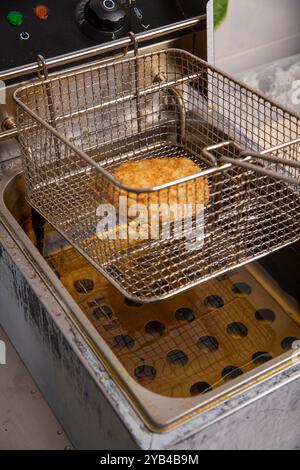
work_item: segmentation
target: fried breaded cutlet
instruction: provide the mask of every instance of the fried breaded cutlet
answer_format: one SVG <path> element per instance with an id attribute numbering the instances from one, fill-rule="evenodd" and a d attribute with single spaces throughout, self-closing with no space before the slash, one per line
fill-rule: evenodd
<path id="1" fill-rule="evenodd" d="M 128 161 L 118 166 L 113 173 L 114 177 L 122 184 L 129 187 L 139 189 L 147 189 L 155 187 L 178 180 L 184 177 L 195 175 L 202 171 L 201 167 L 187 157 L 175 158 L 177 157 L 168 157 L 164 158 L 151 159 L 136 161 Z M 125 193 L 130 201 L 129 204 L 140 203 L 147 205 L 152 204 L 161 204 L 166 203 L 170 205 L 175 204 L 197 204 L 206 206 L 209 202 L 210 192 L 207 178 L 200 177 L 189 181 L 166 189 L 149 193 L 142 193 L 137 195 L 133 193 Z M 122 190 L 119 195 L 123 194 Z"/>
<path id="2" fill-rule="evenodd" d="M 159 234 L 161 225 L 167 221 L 172 222 L 180 221 L 188 215 L 194 216 L 199 209 L 209 204 L 210 194 L 208 179 L 204 177 L 197 177 L 184 183 L 177 184 L 165 189 L 139 193 L 129 192 L 119 188 L 111 183 L 105 184 L 106 197 L 118 211 L 120 204 L 120 196 L 125 196 L 125 206 L 123 201 L 122 209 L 127 211 L 129 232 L 125 241 L 120 235 L 121 228 L 119 225 L 111 231 L 115 234 L 114 248 L 120 243 L 120 248 L 137 241 L 133 234 L 135 213 L 134 207 L 142 204 L 147 213 L 146 222 L 139 227 L 139 242 L 149 237 L 143 234 Z M 119 165 L 112 174 L 120 183 L 130 188 L 142 190 L 157 187 L 186 177 L 195 175 L 201 172 L 202 168 L 187 157 L 167 157 L 163 158 L 154 158 L 137 161 L 128 161 Z M 189 205 L 189 213 L 184 212 L 185 205 Z M 106 234 L 98 235 L 99 239 Z M 154 210 L 154 206 L 159 209 Z M 133 208 L 133 214 L 130 213 Z"/>

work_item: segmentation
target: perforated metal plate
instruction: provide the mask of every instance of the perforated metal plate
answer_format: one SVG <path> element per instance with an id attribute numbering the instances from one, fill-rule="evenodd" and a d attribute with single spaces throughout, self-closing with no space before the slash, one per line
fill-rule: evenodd
<path id="1" fill-rule="evenodd" d="M 142 305 L 126 299 L 79 254 L 72 247 L 50 256 L 48 260 L 53 269 L 58 273 L 63 284 L 134 379 L 149 390 L 162 395 L 174 397 L 187 397 L 205 393 L 233 379 L 278 356 L 291 347 L 294 341 L 300 338 L 300 325 L 286 313 L 265 283 L 263 287 L 255 276 L 252 268 L 242 268 L 212 280 L 174 298 L 153 304 Z"/>

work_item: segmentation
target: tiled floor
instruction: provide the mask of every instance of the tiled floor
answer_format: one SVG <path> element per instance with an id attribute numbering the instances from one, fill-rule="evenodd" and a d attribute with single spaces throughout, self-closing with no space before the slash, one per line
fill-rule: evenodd
<path id="1" fill-rule="evenodd" d="M 23 449 L 46 450 L 67 449 L 71 447 L 71 444 L 51 410 L 41 394 L 28 371 L 4 332 L 0 326 L 0 340 L 5 342 L 6 348 L 6 365 L 0 365 L 0 450 L 16 450 Z"/>

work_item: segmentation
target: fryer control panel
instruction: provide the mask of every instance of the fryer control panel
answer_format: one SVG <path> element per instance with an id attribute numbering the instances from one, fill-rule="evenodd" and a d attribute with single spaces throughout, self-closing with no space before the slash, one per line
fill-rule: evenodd
<path id="1" fill-rule="evenodd" d="M 206 13 L 207 0 L 44 0 L 44 3 L 39 3 L 35 0 L 1 0 L 0 5 L 0 71 L 18 67 L 35 61 L 37 55 L 41 54 L 46 58 L 50 58 L 79 50 L 114 40 L 127 35 L 131 31 L 138 33 L 171 24 Z"/>

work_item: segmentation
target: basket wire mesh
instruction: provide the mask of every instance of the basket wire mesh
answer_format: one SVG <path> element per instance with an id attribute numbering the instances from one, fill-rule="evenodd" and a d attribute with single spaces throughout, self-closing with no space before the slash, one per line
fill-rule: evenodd
<path id="1" fill-rule="evenodd" d="M 48 77 L 19 88 L 14 97 L 18 107 L 17 118 L 20 142 L 22 147 L 27 201 L 129 299 L 151 302 L 172 296 L 204 281 L 293 242 L 299 238 L 300 118 L 277 105 L 184 50 L 168 49 L 116 60 L 111 63 Z M 169 183 L 145 189 L 127 187 L 114 178 L 114 172 L 122 162 L 167 158 L 190 158 L 199 168 L 199 172 Z M 183 216 L 173 220 L 167 236 L 151 237 L 151 222 L 136 240 L 127 235 L 133 220 L 130 211 L 133 203 L 143 203 L 147 209 L 152 204 L 171 203 L 176 195 L 180 204 L 192 204 L 191 222 L 181 238 L 177 236 L 176 227 L 184 222 Z M 99 234 L 99 207 L 118 207 L 120 195 L 126 198 L 126 237 L 120 237 L 121 222 L 116 224 L 113 237 L 107 237 L 109 230 Z M 197 210 L 202 214 L 202 230 L 199 238 Z M 164 228 L 159 215 L 155 228 Z"/>

